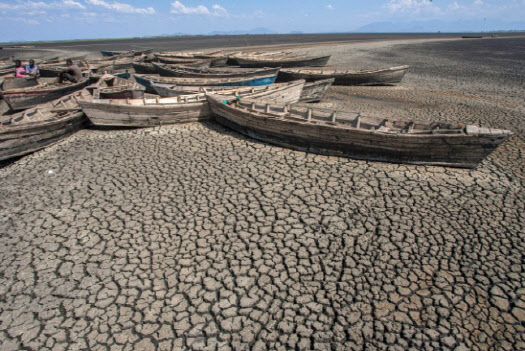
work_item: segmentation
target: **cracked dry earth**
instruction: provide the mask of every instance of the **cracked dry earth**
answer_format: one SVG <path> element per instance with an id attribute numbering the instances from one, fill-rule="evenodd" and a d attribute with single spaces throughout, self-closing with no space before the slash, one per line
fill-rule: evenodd
<path id="1" fill-rule="evenodd" d="M 0 350 L 461 350 L 517 350 L 525 348 L 524 212 L 523 100 L 517 63 L 504 56 L 500 65 L 486 61 L 496 71 L 510 71 L 508 76 L 487 77 L 481 70 L 455 86 L 456 75 L 471 67 L 479 51 L 498 42 L 484 41 L 468 42 L 470 54 L 453 54 L 465 41 L 428 43 L 374 48 L 369 51 L 370 62 L 406 62 L 414 66 L 402 86 L 381 88 L 333 87 L 322 105 L 408 115 L 412 118 L 484 123 L 513 130 L 516 134 L 475 170 L 376 163 L 301 153 L 251 140 L 212 122 L 141 130 L 83 130 L 61 143 L 2 167 L 0 193 Z M 336 46 L 333 59 L 356 63 L 367 53 L 352 46 Z M 431 70 L 433 62 L 448 68 Z"/>

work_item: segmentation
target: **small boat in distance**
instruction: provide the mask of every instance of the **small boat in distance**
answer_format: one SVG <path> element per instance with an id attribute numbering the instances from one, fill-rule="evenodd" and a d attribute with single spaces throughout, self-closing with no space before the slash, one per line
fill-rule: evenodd
<path id="1" fill-rule="evenodd" d="M 324 66 L 327 64 L 331 56 L 330 55 L 324 56 L 315 56 L 299 55 L 295 56 L 289 55 L 271 55 L 265 56 L 259 55 L 243 56 L 239 55 L 233 57 L 240 67 L 256 68 L 269 67 L 285 67 Z"/>
<path id="2" fill-rule="evenodd" d="M 307 152 L 339 156 L 345 156 L 350 158 L 398 163 L 474 168 L 513 133 L 507 130 L 484 128 L 471 125 L 456 125 L 438 122 L 420 122 L 391 118 L 383 116 L 363 115 L 358 112 L 348 112 L 286 104 L 273 104 L 247 99 L 232 99 L 225 101 L 224 97 L 208 94 L 208 101 L 217 121 L 243 134 L 274 144 Z"/>
<path id="3" fill-rule="evenodd" d="M 389 85 L 402 82 L 401 81 L 408 71 L 409 65 L 400 66 L 383 69 L 363 70 L 349 70 L 326 68 L 285 68 L 280 70 L 278 78 L 279 81 L 286 81 L 300 79 L 304 79 L 309 82 L 321 79 L 335 78 L 333 85 Z"/>

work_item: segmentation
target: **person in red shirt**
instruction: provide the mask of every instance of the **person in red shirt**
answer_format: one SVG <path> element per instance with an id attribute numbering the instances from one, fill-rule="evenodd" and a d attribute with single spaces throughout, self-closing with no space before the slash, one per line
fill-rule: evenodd
<path id="1" fill-rule="evenodd" d="M 16 60 L 15 63 L 15 77 L 23 78 L 27 77 L 25 67 L 23 67 L 20 60 Z"/>

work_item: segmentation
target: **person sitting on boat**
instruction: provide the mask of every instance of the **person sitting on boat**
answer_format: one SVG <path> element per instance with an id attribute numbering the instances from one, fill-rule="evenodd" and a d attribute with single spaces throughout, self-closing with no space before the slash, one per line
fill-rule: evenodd
<path id="1" fill-rule="evenodd" d="M 40 73 L 39 70 L 38 65 L 36 65 L 34 60 L 30 58 L 29 63 L 25 68 L 26 74 L 32 77 L 38 77 Z"/>
<path id="2" fill-rule="evenodd" d="M 16 60 L 15 63 L 15 77 L 23 78 L 27 77 L 25 68 L 22 64 L 20 60 Z"/>
<path id="3" fill-rule="evenodd" d="M 80 82 L 82 79 L 82 74 L 81 69 L 77 66 L 79 65 L 74 64 L 71 59 L 67 59 L 66 63 L 68 67 L 67 69 L 60 74 L 60 83 L 67 81 L 75 83 Z"/>

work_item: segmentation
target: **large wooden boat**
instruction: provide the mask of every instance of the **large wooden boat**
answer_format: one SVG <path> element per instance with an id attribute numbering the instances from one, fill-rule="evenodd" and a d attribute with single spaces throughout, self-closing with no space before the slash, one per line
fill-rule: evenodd
<path id="1" fill-rule="evenodd" d="M 111 74 L 105 74 L 94 84 L 87 87 L 88 90 L 93 90 L 92 94 L 95 98 L 106 99 L 138 99 L 144 97 L 145 87 L 132 80 L 125 79 Z"/>
<path id="2" fill-rule="evenodd" d="M 150 83 L 156 83 L 172 85 L 191 86 L 249 86 L 266 85 L 274 83 L 277 74 L 272 74 L 264 76 L 256 77 L 223 78 L 191 78 L 169 77 L 162 77 L 155 75 L 141 75 L 135 74 L 134 77 L 137 82 L 145 86 L 147 92 L 155 92 Z"/>
<path id="3" fill-rule="evenodd" d="M 204 70 L 185 67 L 174 66 L 156 63 L 153 64 L 161 76 L 171 77 L 194 78 L 227 78 L 250 77 L 264 76 L 273 74 L 276 75 L 279 73 L 279 68 L 246 69 L 223 69 L 219 70 L 215 69 L 208 69 Z"/>
<path id="4" fill-rule="evenodd" d="M 301 94 L 300 102 L 318 102 L 322 99 L 329 88 L 333 84 L 334 78 L 329 78 L 331 79 L 326 79 L 310 82 L 305 83 L 303 90 Z"/>
<path id="5" fill-rule="evenodd" d="M 39 80 L 40 84 L 31 87 L 14 89 L 0 90 L 0 94 L 13 111 L 31 108 L 40 104 L 55 100 L 72 93 L 83 88 L 89 84 L 89 77 L 85 77 L 79 83 L 58 83 L 58 78 L 40 78 Z"/>
<path id="6" fill-rule="evenodd" d="M 251 137 L 278 145 L 308 152 L 349 157 L 359 159 L 400 163 L 474 168 L 489 154 L 512 133 L 507 130 L 485 128 L 469 125 L 456 125 L 438 122 L 416 122 L 379 116 L 363 115 L 357 112 L 346 112 L 292 105 L 273 105 L 243 98 L 240 102 L 232 99 L 225 104 L 224 97 L 208 94 L 208 101 L 217 121 Z"/>
<path id="7" fill-rule="evenodd" d="M 281 56 L 275 55 L 263 56 L 259 55 L 245 56 L 235 56 L 235 59 L 239 66 L 244 67 L 251 67 L 255 68 L 260 67 L 293 67 L 316 66 L 325 66 L 330 58 L 330 55 L 324 56 L 308 56 L 304 55 L 300 56 L 293 56 L 289 55 Z"/>
<path id="8" fill-rule="evenodd" d="M 0 121 L 0 160 L 3 160 L 27 154 L 42 149 L 59 141 L 75 132 L 81 128 L 87 120 L 83 112 L 77 103 L 78 98 L 91 96 L 86 90 L 82 90 L 61 98 L 15 114 L 8 116 L 4 116 Z"/>
<path id="9" fill-rule="evenodd" d="M 232 94 L 238 96 L 241 92 L 245 94 L 247 93 L 254 94 L 270 90 L 274 90 L 278 91 L 281 89 L 285 91 L 287 90 L 282 88 L 288 86 L 291 87 L 296 87 L 300 86 L 304 90 L 305 80 L 298 80 L 296 81 L 281 83 L 275 83 L 270 85 L 258 86 L 234 86 L 230 87 L 218 86 L 176 86 L 152 83 L 152 85 L 158 95 L 162 97 L 171 97 L 185 95 L 204 93 L 225 94 L 229 91 Z M 301 101 L 299 97 L 297 101 Z"/>
<path id="10" fill-rule="evenodd" d="M 146 127 L 168 124 L 185 123 L 206 120 L 211 118 L 211 113 L 204 93 L 165 98 L 152 98 L 119 100 L 99 99 L 86 99 L 79 101 L 80 106 L 94 125 L 103 126 Z M 282 102 L 298 102 L 304 83 L 304 79 L 298 82 L 275 86 L 270 86 L 266 89 L 252 91 L 246 90 L 234 91 L 227 89 L 220 93 L 224 96 L 234 97 L 240 99 L 248 96 L 258 99 L 275 103 Z"/>
<path id="11" fill-rule="evenodd" d="M 335 78 L 333 85 L 388 85 L 401 82 L 410 67 L 406 65 L 383 69 L 369 70 L 352 70 L 308 68 L 288 68 L 280 70 L 278 79 L 281 81 L 286 81 L 300 79 L 304 79 L 309 82 L 321 79 Z"/>

